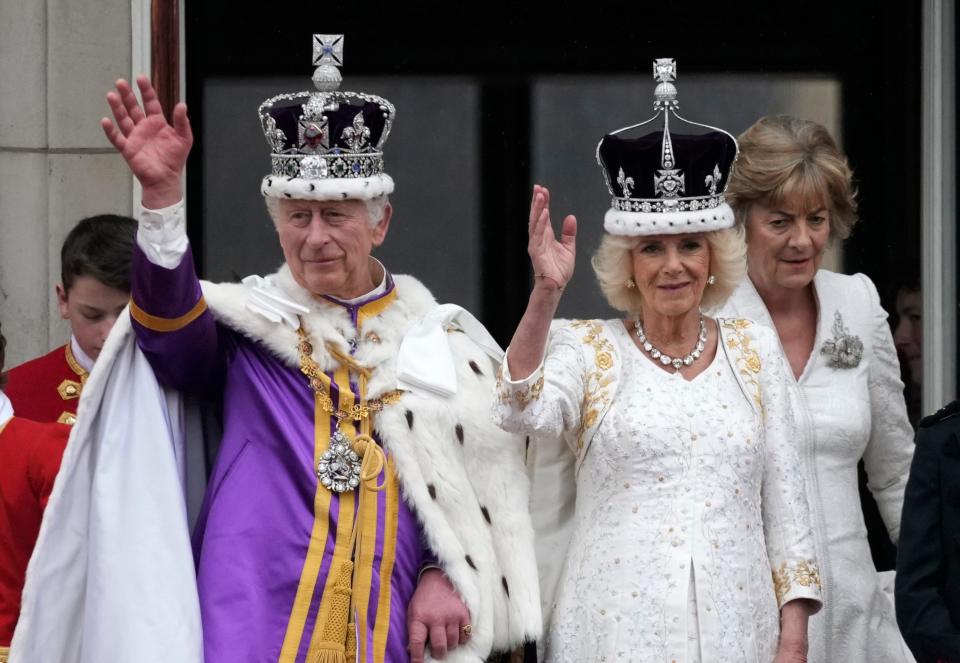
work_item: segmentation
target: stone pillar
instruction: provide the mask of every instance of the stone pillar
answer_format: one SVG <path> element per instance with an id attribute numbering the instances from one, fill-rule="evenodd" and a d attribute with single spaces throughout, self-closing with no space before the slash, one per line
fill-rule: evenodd
<path id="1" fill-rule="evenodd" d="M 925 0 L 923 4 L 922 133 L 922 229 L 923 365 L 922 412 L 933 412 L 957 397 L 957 290 L 956 286 L 957 252 L 956 136 L 955 65 L 955 7 L 952 0 Z"/>
<path id="2" fill-rule="evenodd" d="M 131 214 L 132 183 L 125 165 L 106 140 L 98 121 L 110 112 L 103 97 L 117 78 L 131 76 L 131 0 L 29 0 L 0 3 L 0 321 L 8 341 L 6 366 L 10 367 L 67 341 L 70 329 L 57 313 L 54 289 L 60 278 L 59 253 L 64 236 L 81 217 L 99 213 Z"/>

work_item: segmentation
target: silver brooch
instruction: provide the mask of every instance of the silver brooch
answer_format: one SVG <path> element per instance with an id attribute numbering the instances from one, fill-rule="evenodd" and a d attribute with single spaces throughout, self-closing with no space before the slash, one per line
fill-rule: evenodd
<path id="1" fill-rule="evenodd" d="M 826 340 L 821 348 L 821 354 L 829 357 L 829 366 L 833 368 L 853 368 L 859 365 L 863 354 L 863 344 L 859 337 L 850 334 L 849 330 L 844 325 L 840 312 L 836 310 L 832 330 L 833 338 Z"/>
<path id="2" fill-rule="evenodd" d="M 342 493 L 355 489 L 359 484 L 361 463 L 359 455 L 351 449 L 349 441 L 339 430 L 332 435 L 330 447 L 321 457 L 318 463 L 317 474 L 321 484 L 327 489 L 337 493 Z"/>

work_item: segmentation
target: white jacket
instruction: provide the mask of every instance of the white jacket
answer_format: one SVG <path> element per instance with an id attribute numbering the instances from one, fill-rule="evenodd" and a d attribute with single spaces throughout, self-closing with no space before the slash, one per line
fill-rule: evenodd
<path id="1" fill-rule="evenodd" d="M 903 497 L 913 452 L 913 433 L 907 417 L 898 361 L 887 319 L 874 284 L 863 273 L 850 276 L 819 270 L 813 282 L 819 308 L 815 345 L 810 359 L 791 394 L 804 428 L 795 443 L 804 467 L 824 590 L 824 609 L 810 620 L 809 663 L 891 663 L 912 660 L 897 628 L 891 596 L 885 594 L 884 587 L 892 588 L 891 572 L 878 574 L 871 558 L 858 491 L 857 465 L 862 457 L 868 477 L 868 483 L 893 542 L 897 543 Z M 750 279 L 744 280 L 722 309 L 720 315 L 748 317 L 774 329 L 772 319 Z M 831 367 L 831 358 L 820 350 L 833 337 L 837 312 L 849 335 L 862 341 L 862 358 L 855 368 Z"/>

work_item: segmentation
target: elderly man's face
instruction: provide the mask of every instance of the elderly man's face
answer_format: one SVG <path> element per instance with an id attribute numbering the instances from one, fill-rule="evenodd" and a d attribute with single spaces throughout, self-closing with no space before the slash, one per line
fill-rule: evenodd
<path id="1" fill-rule="evenodd" d="M 375 288 L 374 276 L 371 271 L 370 255 L 373 248 L 382 244 L 386 235 L 392 210 L 389 204 L 385 207 L 383 220 L 371 228 L 366 203 L 358 200 L 331 201 L 289 200 L 283 199 L 279 206 L 278 233 L 285 258 L 297 283 L 315 295 L 328 295 L 347 300 L 362 295 Z"/>

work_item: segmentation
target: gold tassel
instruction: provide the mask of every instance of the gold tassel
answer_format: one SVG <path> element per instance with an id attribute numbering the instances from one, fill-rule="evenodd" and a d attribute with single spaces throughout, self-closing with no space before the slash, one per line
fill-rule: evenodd
<path id="1" fill-rule="evenodd" d="M 333 649 L 325 648 L 318 651 L 314 660 L 313 658 L 313 663 L 346 663 L 347 660 L 343 651 L 338 651 Z M 335 643 L 323 643 L 324 645 L 328 644 L 332 646 Z"/>
<path id="2" fill-rule="evenodd" d="M 338 576 L 330 598 L 330 607 L 329 618 L 322 626 L 323 630 L 322 637 L 308 658 L 313 663 L 345 663 L 349 660 L 355 660 L 356 653 L 355 636 L 350 626 L 350 614 L 352 578 L 354 565 L 352 561 L 348 560 L 341 563 Z M 344 642 L 354 641 L 353 652 L 345 651 Z"/>
<path id="3" fill-rule="evenodd" d="M 345 652 L 346 650 L 346 659 L 349 661 L 355 661 L 357 656 L 357 633 L 355 621 L 350 621 L 348 624 L 347 638 Z"/>
<path id="4" fill-rule="evenodd" d="M 371 496 L 384 489 L 386 485 L 377 485 L 377 479 L 385 464 L 385 457 L 381 449 L 366 431 L 370 426 L 366 420 L 361 425 L 365 432 L 357 436 L 353 441 L 353 449 L 362 459 L 357 515 L 357 522 L 352 532 L 350 547 L 357 559 L 361 558 L 360 551 L 363 540 L 361 535 L 365 519 L 369 510 L 376 510 L 376 502 L 369 503 L 368 490 Z M 356 624 L 353 618 L 353 607 L 352 602 L 348 613 L 351 617 L 347 627 L 345 643 L 345 656 L 347 661 L 356 661 L 358 648 Z M 362 386 L 365 378 L 360 376 Z"/>

